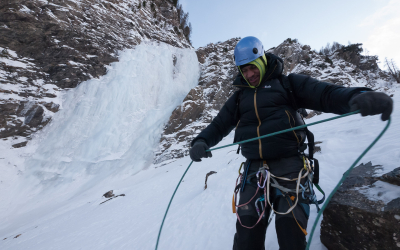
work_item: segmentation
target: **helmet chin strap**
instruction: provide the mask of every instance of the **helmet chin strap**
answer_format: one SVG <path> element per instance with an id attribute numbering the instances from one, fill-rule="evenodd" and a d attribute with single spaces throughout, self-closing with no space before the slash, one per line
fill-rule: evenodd
<path id="1" fill-rule="evenodd" d="M 238 66 L 238 68 L 243 78 L 249 86 L 250 88 L 254 88 L 258 87 L 260 83 L 256 86 L 251 85 L 246 78 L 241 70 L 240 66 Z"/>
<path id="2" fill-rule="evenodd" d="M 251 89 L 252 88 L 257 88 L 261 83 L 265 75 L 267 66 L 267 62 L 265 56 L 266 55 L 264 55 L 260 57 L 255 59 L 254 61 L 247 63 L 248 64 L 255 65 L 258 69 L 260 73 L 260 77 L 259 82 L 256 86 L 251 85 L 244 75 L 241 69 L 242 68 L 240 67 L 244 65 L 237 66 L 241 74 Z"/>

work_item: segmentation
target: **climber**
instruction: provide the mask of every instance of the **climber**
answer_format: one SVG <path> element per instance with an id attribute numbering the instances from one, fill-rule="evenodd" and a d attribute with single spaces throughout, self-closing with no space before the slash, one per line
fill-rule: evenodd
<path id="1" fill-rule="evenodd" d="M 239 72 L 232 85 L 239 88 L 227 101 L 214 119 L 191 143 L 190 156 L 193 161 L 199 161 L 212 156 L 211 152 L 205 152 L 218 143 L 236 127 L 234 139 L 237 142 L 297 126 L 302 125 L 303 121 L 292 103 L 296 102 L 297 108 L 309 109 L 329 113 L 342 114 L 359 109 L 362 116 L 381 114 L 381 120 L 388 120 L 392 111 L 393 103 L 391 98 L 383 93 L 375 92 L 368 88 L 358 87 L 348 88 L 320 81 L 305 75 L 297 74 L 289 74 L 288 78 L 295 100 L 292 100 L 282 83 L 283 60 L 270 53 L 265 53 L 261 41 L 254 37 L 245 37 L 239 41 L 234 50 L 234 60 Z M 246 158 L 247 174 L 243 188 L 240 192 L 239 205 L 249 202 L 253 197 L 257 189 L 257 181 L 256 174 L 262 166 L 267 166 L 269 172 L 276 176 L 295 179 L 304 166 L 304 143 L 306 136 L 306 130 L 302 129 L 254 141 L 240 145 L 242 154 Z M 234 237 L 233 250 L 240 250 L 247 249 L 256 250 L 265 249 L 264 242 L 271 207 L 266 207 L 264 217 L 257 223 L 260 217 L 253 201 L 244 206 L 239 206 L 237 210 L 238 218 Z M 300 197 L 298 203 L 290 213 L 284 214 L 276 214 L 275 224 L 278 241 L 281 250 L 287 250 L 306 249 L 306 231 L 310 208 L 308 200 Z M 295 188 L 297 182 L 280 180 L 277 185 L 281 188 L 271 188 L 269 193 L 272 207 L 275 211 L 287 211 L 293 204 L 292 194 L 287 191 Z M 262 197 L 263 193 L 260 189 L 256 199 Z M 250 229 L 246 228 L 256 224 L 254 228 Z M 300 181 L 304 186 L 305 178 Z"/>

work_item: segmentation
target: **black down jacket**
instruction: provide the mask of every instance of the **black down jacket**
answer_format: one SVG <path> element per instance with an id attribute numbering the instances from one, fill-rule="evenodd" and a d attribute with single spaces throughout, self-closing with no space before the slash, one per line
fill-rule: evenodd
<path id="1" fill-rule="evenodd" d="M 237 142 L 297 126 L 302 125 L 303 121 L 293 107 L 287 92 L 279 81 L 283 68 L 283 60 L 271 53 L 266 53 L 268 69 L 259 87 L 251 89 L 243 78 L 240 73 L 232 84 L 240 89 L 233 94 L 226 102 L 218 114 L 208 126 L 192 141 L 192 145 L 198 139 L 203 139 L 212 148 L 236 127 L 235 140 Z M 341 114 L 350 112 L 349 101 L 353 95 L 365 91 L 371 91 L 367 88 L 349 88 L 319 81 L 306 75 L 290 74 L 289 78 L 298 108 L 303 108 L 330 113 Z M 305 141 L 305 131 L 292 131 L 271 137 L 242 144 L 242 155 L 248 159 L 273 159 L 292 156 L 298 154 L 298 147 Z"/>

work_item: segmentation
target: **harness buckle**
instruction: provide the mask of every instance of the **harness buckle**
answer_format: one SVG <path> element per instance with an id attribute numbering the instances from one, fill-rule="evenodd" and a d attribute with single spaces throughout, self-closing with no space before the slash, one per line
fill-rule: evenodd
<path id="1" fill-rule="evenodd" d="M 307 143 L 303 143 L 302 145 L 298 146 L 298 152 L 300 153 L 304 153 L 304 152 L 307 148 L 308 143 L 307 145 Z"/>

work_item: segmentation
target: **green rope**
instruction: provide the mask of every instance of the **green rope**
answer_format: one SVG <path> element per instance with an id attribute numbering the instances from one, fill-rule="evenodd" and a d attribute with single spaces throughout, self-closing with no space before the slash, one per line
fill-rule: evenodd
<path id="1" fill-rule="evenodd" d="M 191 166 L 193 162 L 192 160 L 191 162 L 182 176 L 172 196 L 169 203 L 163 219 L 162 223 L 160 227 L 159 232 L 155 249 L 157 250 L 158 248 L 159 241 L 160 237 L 164 222 L 166 217 L 171 204 L 176 192 L 180 185 L 184 177 Z"/>
<path id="2" fill-rule="evenodd" d="M 241 144 L 253 141 L 264 138 L 269 137 L 283 133 L 288 132 L 295 130 L 301 129 L 306 127 L 311 126 L 322 123 L 337 119 L 355 114 L 359 113 L 360 112 L 358 109 L 357 111 L 334 117 L 323 120 L 308 124 L 303 125 L 288 129 L 279 131 L 251 139 L 250 139 L 235 143 L 219 147 L 208 150 L 206 151 L 212 151 L 239 144 Z"/>
<path id="3" fill-rule="evenodd" d="M 389 126 L 391 122 L 391 118 L 390 117 L 385 127 L 375 140 L 370 144 L 356 160 L 351 166 L 343 175 L 343 176 L 334 189 L 330 194 L 321 209 L 317 215 L 316 220 L 315 220 L 310 234 L 308 243 L 306 249 L 307 250 L 309 250 L 314 232 L 317 224 L 321 215 L 327 206 L 327 205 L 333 196 L 344 181 L 350 173 L 351 171 L 361 159 L 375 144 L 382 136 L 385 133 Z"/>
<path id="4" fill-rule="evenodd" d="M 247 143 L 248 142 L 257 140 L 292 131 L 322 123 L 330 121 L 344 117 L 356 114 L 360 112 L 359 110 L 352 112 L 342 115 L 327 119 L 312 123 L 303 125 L 296 127 L 272 133 L 262 136 L 247 140 L 211 149 L 206 151 L 212 151 L 239 144 Z M 191 162 L 185 171 L 178 184 L 171 198 L 164 216 L 162 223 L 160 227 L 156 245 L 155 250 L 157 250 L 163 226 L 168 212 L 173 199 L 184 177 L 191 166 L 193 162 L 192 160 Z M 353 165 L 355 165 L 365 154 L 375 143 L 375 142 L 379 140 L 388 127 L 390 123 L 390 118 L 386 127 L 370 146 L 363 153 L 357 160 Z M 310 244 L 315 227 L 316 223 L 315 222 L 310 236 Z M 328 202 L 332 195 L 330 195 L 321 210 L 322 211 Z M 317 215 L 318 216 L 316 220 L 317 222 L 319 217 L 322 212 Z M 345 173 L 346 174 L 353 166 Z M 309 245 L 308 243 L 307 248 L 308 250 Z M 346 176 L 347 177 L 348 173 Z"/>

